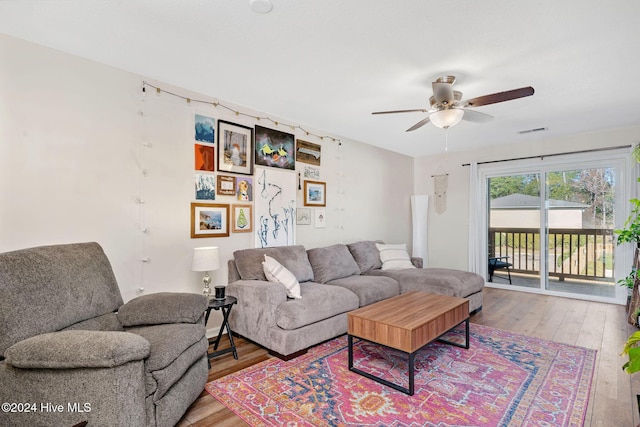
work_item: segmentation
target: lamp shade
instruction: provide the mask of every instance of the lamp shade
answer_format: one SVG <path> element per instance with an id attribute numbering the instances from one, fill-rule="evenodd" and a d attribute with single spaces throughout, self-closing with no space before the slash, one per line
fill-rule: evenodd
<path id="1" fill-rule="evenodd" d="M 218 247 L 201 247 L 197 248 L 194 248 L 192 266 L 191 270 L 200 272 L 205 271 L 211 271 L 216 270 L 220 268 L 220 264 L 219 251 Z"/>
<path id="2" fill-rule="evenodd" d="M 455 125 L 459 123 L 464 115 L 464 111 L 460 109 L 445 109 L 432 113 L 429 117 L 432 123 L 436 126 L 440 128 L 446 129 Z"/>

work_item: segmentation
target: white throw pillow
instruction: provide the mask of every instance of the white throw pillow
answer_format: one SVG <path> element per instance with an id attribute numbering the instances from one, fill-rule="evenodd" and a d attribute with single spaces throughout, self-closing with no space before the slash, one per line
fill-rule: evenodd
<path id="1" fill-rule="evenodd" d="M 294 275 L 277 261 L 273 258 L 265 254 L 264 257 L 265 259 L 262 263 L 264 272 L 267 279 L 269 281 L 283 284 L 287 290 L 287 296 L 291 298 L 301 298 L 300 284 Z"/>
<path id="2" fill-rule="evenodd" d="M 380 253 L 380 257 L 382 264 L 381 270 L 395 270 L 411 268 L 416 268 L 412 263 L 407 251 L 406 244 L 383 244 L 375 243 Z"/>

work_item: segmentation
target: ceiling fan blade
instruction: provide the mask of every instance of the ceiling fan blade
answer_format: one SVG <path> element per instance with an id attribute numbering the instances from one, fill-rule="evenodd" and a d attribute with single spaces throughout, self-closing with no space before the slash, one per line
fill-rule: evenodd
<path id="1" fill-rule="evenodd" d="M 388 111 L 372 112 L 371 114 L 375 115 L 382 114 L 392 114 L 399 113 L 418 112 L 428 112 L 428 110 L 424 109 L 409 109 L 407 110 L 396 110 Z"/>
<path id="2" fill-rule="evenodd" d="M 466 100 L 461 104 L 465 107 L 476 107 L 493 104 L 530 96 L 534 94 L 534 90 L 532 86 L 516 89 L 482 96 Z"/>
<path id="3" fill-rule="evenodd" d="M 432 82 L 432 87 L 435 100 L 437 104 L 450 105 L 454 100 L 454 94 L 453 87 L 451 83 L 440 82 L 436 81 L 437 82 Z"/>
<path id="4" fill-rule="evenodd" d="M 417 129 L 425 125 L 430 122 L 430 117 L 426 117 L 426 118 L 420 121 L 405 131 L 408 132 L 409 132 Z"/>
<path id="5" fill-rule="evenodd" d="M 484 123 L 492 120 L 495 117 L 488 114 L 468 109 L 464 109 L 464 115 L 462 118 L 462 120 L 479 123 Z"/>

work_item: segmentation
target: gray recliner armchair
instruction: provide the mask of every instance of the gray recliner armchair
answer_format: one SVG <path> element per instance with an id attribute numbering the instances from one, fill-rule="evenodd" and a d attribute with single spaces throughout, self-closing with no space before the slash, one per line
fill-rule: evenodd
<path id="1" fill-rule="evenodd" d="M 174 426 L 190 405 L 201 393 L 207 380 L 208 372 L 206 355 L 208 344 L 205 334 L 204 315 L 208 302 L 203 295 L 183 293 L 159 293 L 140 296 L 124 304 L 110 263 L 98 243 L 79 243 L 31 248 L 0 254 L 0 403 L 4 403 L 0 416 L 0 426 L 71 426 L 87 421 L 89 426 Z"/>

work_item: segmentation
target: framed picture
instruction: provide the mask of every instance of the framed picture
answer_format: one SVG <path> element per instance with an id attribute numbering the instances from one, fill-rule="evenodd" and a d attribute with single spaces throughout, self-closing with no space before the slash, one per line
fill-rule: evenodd
<path id="1" fill-rule="evenodd" d="M 252 232 L 253 230 L 252 205 L 240 204 L 232 204 L 232 219 L 232 230 L 234 233 L 247 232 Z"/>
<path id="2" fill-rule="evenodd" d="M 236 181 L 235 177 L 231 176 L 221 175 L 217 175 L 217 193 L 220 195 L 229 195 L 234 196 L 236 193 Z"/>
<path id="3" fill-rule="evenodd" d="M 307 225 L 311 224 L 311 209 L 305 208 L 297 208 L 296 211 L 296 223 L 299 225 Z"/>
<path id="4" fill-rule="evenodd" d="M 229 204 L 191 203 L 191 238 L 221 237 L 225 237 L 229 236 Z"/>
<path id="5" fill-rule="evenodd" d="M 215 200 L 216 188 L 215 178 L 213 174 L 195 174 L 195 200 Z"/>
<path id="6" fill-rule="evenodd" d="M 210 144 L 214 144 L 215 138 L 215 120 L 214 118 L 198 114 L 195 114 L 194 121 L 194 136 L 196 141 Z"/>
<path id="7" fill-rule="evenodd" d="M 309 166 L 304 166 L 304 177 L 313 180 L 319 180 L 320 178 L 320 169 L 318 168 L 313 167 Z"/>
<path id="8" fill-rule="evenodd" d="M 255 125 L 255 164 L 290 170 L 295 170 L 295 156 L 294 135 L 288 133 Z"/>
<path id="9" fill-rule="evenodd" d="M 215 150 L 213 146 L 207 146 L 200 144 L 194 144 L 195 150 L 195 170 L 207 171 L 212 172 L 215 170 L 215 163 L 214 156 Z"/>
<path id="10" fill-rule="evenodd" d="M 304 180 L 304 206 L 326 206 L 326 183 L 317 181 L 310 181 Z"/>
<path id="11" fill-rule="evenodd" d="M 318 166 L 322 165 L 321 164 L 321 146 L 313 143 L 298 139 L 297 144 L 296 158 L 298 161 Z"/>
<path id="12" fill-rule="evenodd" d="M 249 201 L 253 201 L 253 177 L 236 177 L 236 192 L 237 200 L 245 202 Z"/>
<path id="13" fill-rule="evenodd" d="M 326 213 L 324 209 L 316 209 L 314 213 L 315 213 L 315 228 L 326 228 Z"/>
<path id="14" fill-rule="evenodd" d="M 218 120 L 218 170 L 233 173 L 249 175 L 253 175 L 253 130 L 252 128 L 221 120 Z"/>

